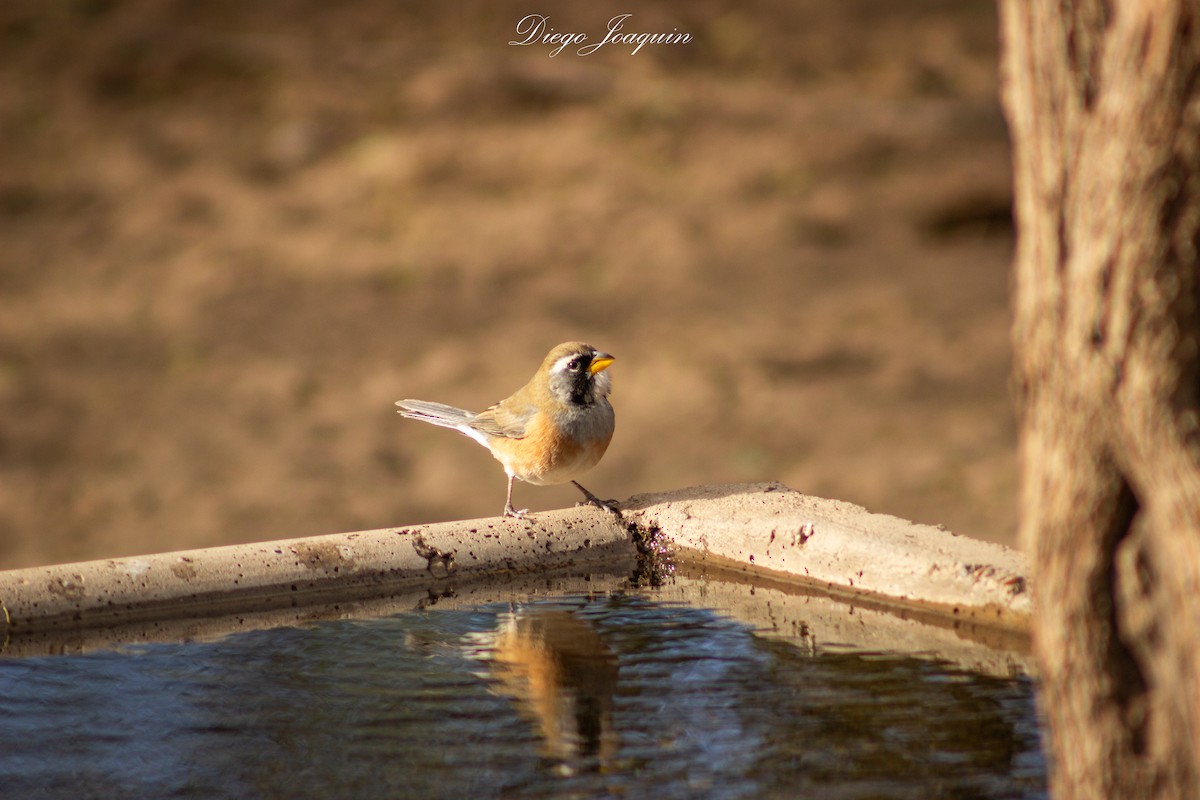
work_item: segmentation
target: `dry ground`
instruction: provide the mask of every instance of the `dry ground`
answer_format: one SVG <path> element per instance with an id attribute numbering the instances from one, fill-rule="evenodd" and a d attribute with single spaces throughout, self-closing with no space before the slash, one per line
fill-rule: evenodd
<path id="1" fill-rule="evenodd" d="M 0 568 L 498 513 L 505 497 L 501 469 L 470 440 L 395 416 L 392 401 L 412 396 L 479 408 L 522 384 L 551 344 L 580 337 L 614 353 L 618 431 L 607 458 L 583 483 L 611 498 L 693 484 L 766 479 L 987 539 L 1011 542 L 1015 524 L 1015 433 L 1009 398 L 1008 287 L 1012 241 L 1008 145 L 997 96 L 996 11 L 985 0 L 777 0 L 655 3 L 397 2 L 386 0 L 8 0 L 0 5 Z M 630 30 L 691 32 L 690 44 L 550 57 L 546 48 L 507 46 L 522 15 L 545 11 L 559 30 L 601 35 L 610 16 L 633 11 Z M 535 510 L 575 502 L 575 489 L 518 486 L 516 501 Z"/>

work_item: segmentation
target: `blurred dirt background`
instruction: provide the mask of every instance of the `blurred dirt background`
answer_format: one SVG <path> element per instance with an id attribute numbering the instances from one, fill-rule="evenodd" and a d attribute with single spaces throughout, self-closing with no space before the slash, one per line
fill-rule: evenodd
<path id="1" fill-rule="evenodd" d="M 606 498 L 691 485 L 768 479 L 985 539 L 1012 542 L 1015 525 L 1015 429 L 1007 390 L 1009 265 L 1012 248 L 1008 143 L 997 96 L 997 24 L 991 0 L 794 0 L 550 3 L 504 0 L 403 3 L 390 0 L 6 0 L 0 4 L 0 568 L 497 514 L 504 503 L 504 475 L 487 453 L 465 437 L 398 418 L 391 403 L 407 396 L 482 408 L 523 384 L 552 344 L 578 338 L 613 352 L 618 430 L 608 456 L 582 483 Z M 590 56 L 508 45 L 519 19 L 537 11 L 559 30 L 601 36 L 611 16 L 633 12 L 628 31 L 689 31 L 688 45 L 604 48 Z M 517 486 L 515 502 L 535 510 L 575 503 L 574 488 Z"/>

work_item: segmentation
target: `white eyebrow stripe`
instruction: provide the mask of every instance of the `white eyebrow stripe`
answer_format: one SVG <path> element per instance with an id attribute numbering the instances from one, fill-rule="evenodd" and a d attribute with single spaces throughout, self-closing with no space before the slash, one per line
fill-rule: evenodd
<path id="1" fill-rule="evenodd" d="M 552 368 L 552 372 L 558 373 L 565 372 L 570 361 L 578 357 L 581 354 L 574 354 L 570 355 L 564 356 L 557 360 Z"/>

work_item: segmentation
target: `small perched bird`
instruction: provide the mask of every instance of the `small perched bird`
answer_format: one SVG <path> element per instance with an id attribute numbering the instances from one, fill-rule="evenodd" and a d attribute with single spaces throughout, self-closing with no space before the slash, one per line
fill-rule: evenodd
<path id="1" fill-rule="evenodd" d="M 606 370 L 614 361 L 613 356 L 580 342 L 567 342 L 552 348 L 531 380 L 514 394 L 478 414 L 441 403 L 407 399 L 395 403 L 405 417 L 460 431 L 489 449 L 509 477 L 504 516 L 521 517 L 528 509 L 515 510 L 512 505 L 513 482 L 516 478 L 539 486 L 570 481 L 584 494 L 588 502 L 611 511 L 616 511 L 573 479 L 597 464 L 604 454 L 615 430 L 615 415 L 608 398 L 613 383 Z"/>

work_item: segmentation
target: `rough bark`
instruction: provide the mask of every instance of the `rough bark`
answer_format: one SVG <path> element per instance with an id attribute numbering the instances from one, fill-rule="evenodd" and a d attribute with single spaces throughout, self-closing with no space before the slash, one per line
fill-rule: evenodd
<path id="1" fill-rule="evenodd" d="M 1057 798 L 1200 797 L 1200 284 L 1196 251 L 1200 236 L 1200 10 L 1195 0 L 1084 2 L 1001 0 L 1003 97 L 1013 139 L 1018 237 L 1015 271 L 1015 385 L 1021 417 L 1021 541 L 1034 564 L 1038 608 L 1034 632 L 1054 766 L 1052 787 Z"/>

